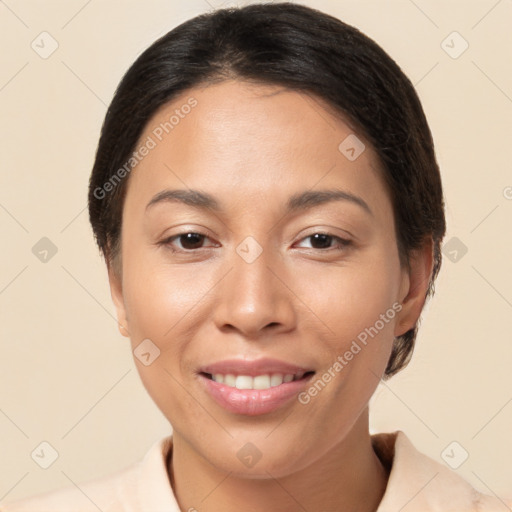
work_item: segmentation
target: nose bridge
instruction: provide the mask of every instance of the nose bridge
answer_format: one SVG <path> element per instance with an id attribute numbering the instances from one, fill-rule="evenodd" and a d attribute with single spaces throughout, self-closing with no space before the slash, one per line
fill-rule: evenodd
<path id="1" fill-rule="evenodd" d="M 247 237 L 237 247 L 230 260 L 230 271 L 224 280 L 223 286 L 217 301 L 216 314 L 216 321 L 219 327 L 228 325 L 247 335 L 253 335 L 271 324 L 276 328 L 278 324 L 283 328 L 289 328 L 293 322 L 294 317 L 292 304 L 288 289 L 274 274 L 279 273 L 276 263 L 276 259 L 268 249 L 264 249 L 253 237 Z"/>

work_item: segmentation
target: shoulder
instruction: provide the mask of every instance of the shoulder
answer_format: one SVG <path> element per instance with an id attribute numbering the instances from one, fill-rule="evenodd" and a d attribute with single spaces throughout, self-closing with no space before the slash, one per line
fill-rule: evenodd
<path id="1" fill-rule="evenodd" d="M 40 494 L 21 500 L 0 504 L 0 512 L 99 512 L 114 512 L 138 510 L 159 510 L 163 505 L 169 512 L 174 512 L 172 490 L 168 479 L 165 461 L 172 444 L 170 435 L 154 443 L 143 459 L 117 472 L 102 478 L 98 478 L 60 489 Z"/>
<path id="2" fill-rule="evenodd" d="M 400 431 L 391 433 L 383 433 L 372 436 L 372 443 L 377 454 L 390 469 L 388 484 L 384 495 L 377 512 L 393 512 L 400 510 L 411 512 L 426 512 L 430 511 L 449 512 L 476 512 L 480 511 L 491 512 L 505 512 L 512 509 L 512 500 L 494 496 L 489 496 L 479 492 L 460 476 L 446 466 L 436 461 L 417 450 L 406 435 Z"/>

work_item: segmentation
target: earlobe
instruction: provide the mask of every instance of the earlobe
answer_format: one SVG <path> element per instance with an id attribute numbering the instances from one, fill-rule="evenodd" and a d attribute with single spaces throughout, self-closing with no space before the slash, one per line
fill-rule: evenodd
<path id="1" fill-rule="evenodd" d="M 113 268 L 111 264 L 107 264 L 108 277 L 112 299 L 117 312 L 118 328 L 121 335 L 125 337 L 129 337 L 128 323 L 126 313 L 122 289 L 122 279 Z"/>
<path id="2" fill-rule="evenodd" d="M 395 338 L 404 334 L 415 326 L 419 318 L 425 303 L 433 268 L 433 241 L 429 237 L 421 248 L 414 251 L 409 255 L 409 267 L 404 270 L 403 283 L 405 285 L 401 287 L 400 294 L 402 309 L 395 325 Z"/>

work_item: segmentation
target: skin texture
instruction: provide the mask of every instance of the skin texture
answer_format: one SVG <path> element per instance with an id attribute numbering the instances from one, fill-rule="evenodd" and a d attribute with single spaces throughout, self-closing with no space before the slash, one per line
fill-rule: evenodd
<path id="1" fill-rule="evenodd" d="M 147 391 L 172 425 L 174 446 L 168 474 L 182 510 L 220 511 L 243 510 L 257 511 L 336 510 L 375 511 L 386 487 L 387 474 L 373 450 L 368 429 L 368 403 L 389 360 L 393 339 L 413 327 L 420 315 L 432 266 L 432 244 L 412 254 L 409 270 L 400 265 L 391 203 L 379 171 L 376 154 L 361 135 L 367 149 L 354 161 L 349 161 L 337 148 L 354 131 L 319 100 L 307 95 L 272 86 L 229 81 L 191 90 L 162 108 L 147 125 L 141 141 L 193 96 L 198 103 L 131 172 L 124 206 L 121 249 L 122 270 L 117 272 L 109 265 L 110 286 L 123 336 L 130 336 L 133 350 L 146 338 L 160 349 L 160 355 L 149 367 L 134 359 Z M 225 359 L 277 358 L 316 371 L 313 380 L 332 367 L 338 356 L 344 354 L 358 334 L 374 324 L 395 303 L 402 308 L 307 405 L 294 399 L 274 412 L 257 416 L 238 415 L 222 409 L 204 390 L 197 373 L 200 366 Z M 292 194 L 335 188 L 358 196 L 367 203 L 372 213 L 351 201 L 333 201 L 286 215 L 285 204 Z M 154 195 L 165 189 L 197 189 L 215 196 L 222 209 L 217 212 L 168 201 L 145 208 Z M 256 260 L 249 264 L 235 251 L 238 245 L 251 235 L 263 250 Z M 236 453 L 250 441 L 263 456 L 253 467 L 245 467 Z M 207 235 L 194 246 L 179 236 L 163 244 L 170 237 L 195 231 Z M 336 238 L 318 242 L 309 237 L 320 232 L 351 241 L 341 246 Z"/>

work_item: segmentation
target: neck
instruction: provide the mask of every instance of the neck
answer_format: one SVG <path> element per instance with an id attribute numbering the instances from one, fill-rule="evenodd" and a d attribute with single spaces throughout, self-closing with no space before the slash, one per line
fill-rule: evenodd
<path id="1" fill-rule="evenodd" d="M 361 512 L 375 512 L 385 491 L 388 475 L 373 449 L 368 429 L 368 411 L 366 411 L 343 440 L 336 445 L 326 454 L 302 470 L 277 479 L 272 477 L 261 479 L 238 477 L 220 470 L 207 462 L 177 433 L 173 433 L 173 450 L 168 469 L 171 483 L 181 510 L 200 510 L 204 512 L 233 512 L 243 510 L 254 512 L 296 512 L 303 509 L 310 512 L 328 510 L 357 510 Z"/>

